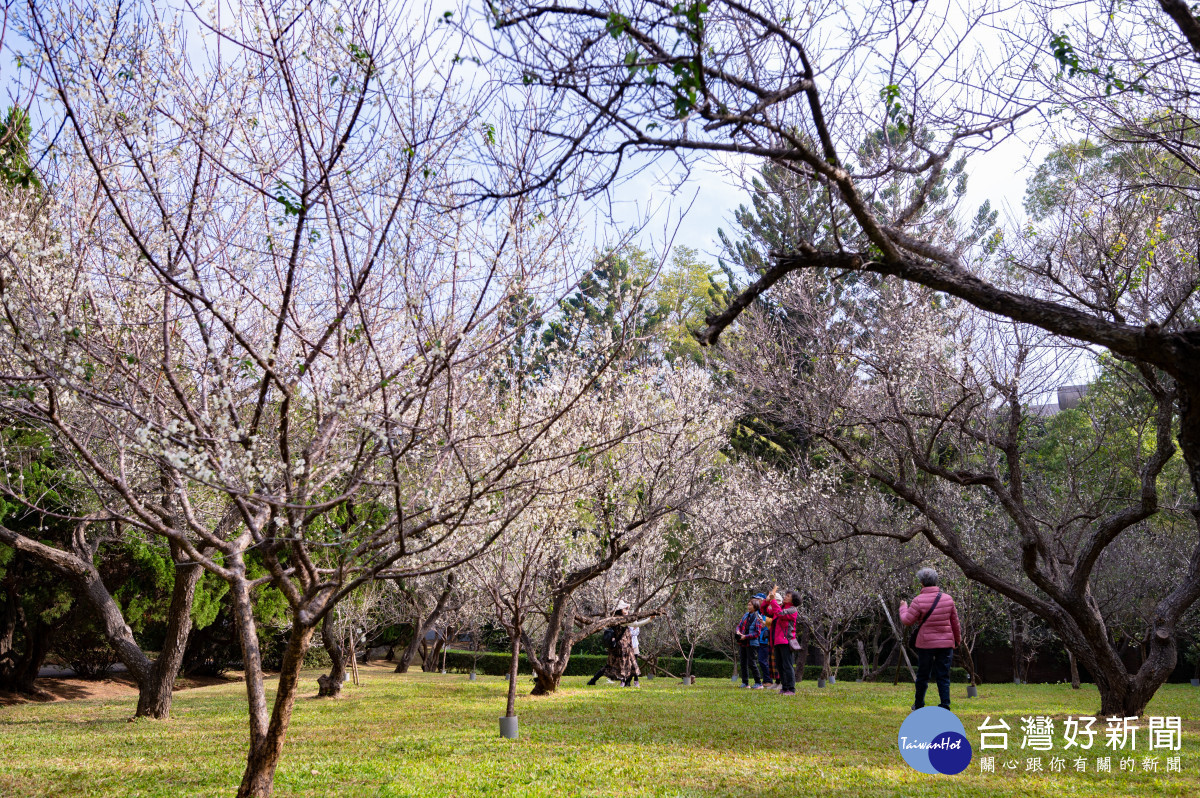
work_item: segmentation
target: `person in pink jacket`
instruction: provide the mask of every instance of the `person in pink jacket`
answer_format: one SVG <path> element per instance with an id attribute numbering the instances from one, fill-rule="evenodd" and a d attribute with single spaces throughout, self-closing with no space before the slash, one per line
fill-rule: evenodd
<path id="1" fill-rule="evenodd" d="M 793 663 L 793 651 L 789 642 L 796 637 L 796 629 L 798 618 L 797 610 L 801 599 L 799 593 L 792 591 L 785 594 L 783 606 L 779 602 L 780 596 L 777 587 L 773 587 L 762 604 L 762 613 L 774 620 L 771 635 L 776 664 L 780 678 L 780 696 L 795 696 L 795 677 Z"/>
<path id="2" fill-rule="evenodd" d="M 926 567 L 919 570 L 916 576 L 923 588 L 910 605 L 902 601 L 899 608 L 900 619 L 905 626 L 920 624 L 915 644 L 918 654 L 918 667 L 916 676 L 914 710 L 923 707 L 931 671 L 937 683 L 941 708 L 950 709 L 950 672 L 954 650 L 961 642 L 960 622 L 953 599 L 938 586 L 938 574 L 934 569 Z"/>

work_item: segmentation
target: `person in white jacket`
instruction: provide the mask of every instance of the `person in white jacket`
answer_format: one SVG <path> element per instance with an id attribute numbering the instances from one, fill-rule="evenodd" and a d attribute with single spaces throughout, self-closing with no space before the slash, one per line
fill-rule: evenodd
<path id="1" fill-rule="evenodd" d="M 634 657 L 632 675 L 632 686 L 640 688 L 640 668 L 637 663 L 637 657 L 640 653 L 639 644 L 639 638 L 640 628 L 651 621 L 653 618 L 646 618 L 628 625 L 630 632 L 632 650 Z"/>

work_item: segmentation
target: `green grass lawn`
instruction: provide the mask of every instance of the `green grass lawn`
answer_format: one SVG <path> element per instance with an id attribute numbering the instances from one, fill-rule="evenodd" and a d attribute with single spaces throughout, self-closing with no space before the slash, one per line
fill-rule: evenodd
<path id="1" fill-rule="evenodd" d="M 496 720 L 503 711 L 506 684 L 502 678 L 423 674 L 395 675 L 382 668 L 367 668 L 362 685 L 336 700 L 300 699 L 276 782 L 277 796 L 807 796 L 1200 796 L 1199 713 L 1200 689 L 1176 685 L 1163 688 L 1148 713 L 1184 717 L 1182 773 L 1164 773 L 1165 753 L 1156 773 L 1140 771 L 1144 730 L 1138 736 L 1138 772 L 1120 772 L 1116 755 L 1111 774 L 1065 772 L 1025 773 L 1019 717 L 1037 713 L 1062 718 L 1095 712 L 1099 698 L 1089 687 L 984 685 L 980 699 L 966 701 L 962 684 L 954 686 L 955 707 L 975 747 L 984 715 L 1003 716 L 1012 727 L 1009 758 L 1021 757 L 1021 769 L 1006 772 L 998 755 L 996 774 L 980 774 L 979 756 L 960 777 L 929 777 L 908 769 L 897 752 L 896 735 L 911 700 L 911 686 L 840 684 L 819 691 L 812 682 L 802 683 L 796 698 L 736 689 L 721 679 L 686 688 L 667 680 L 650 681 L 640 690 L 585 686 L 583 677 L 568 678 L 559 694 L 542 698 L 518 696 L 521 740 L 500 739 Z M 240 683 L 177 692 L 171 721 L 127 723 L 134 701 L 87 700 L 0 708 L 0 794 L 16 796 L 228 796 L 234 792 L 242 769 L 246 724 Z M 1058 732 L 1055 751 L 1042 755 L 1048 771 L 1050 756 L 1064 753 Z M 1103 753 L 1103 733 L 1089 759 Z M 304 678 L 315 694 L 315 671 Z"/>

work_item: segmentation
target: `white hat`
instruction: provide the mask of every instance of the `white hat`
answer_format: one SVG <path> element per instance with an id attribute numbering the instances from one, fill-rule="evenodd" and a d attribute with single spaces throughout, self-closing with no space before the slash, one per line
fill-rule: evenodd
<path id="1" fill-rule="evenodd" d="M 620 610 L 626 610 L 630 608 L 629 604 L 623 600 L 621 600 L 616 603 L 615 610 L 619 611 Z"/>

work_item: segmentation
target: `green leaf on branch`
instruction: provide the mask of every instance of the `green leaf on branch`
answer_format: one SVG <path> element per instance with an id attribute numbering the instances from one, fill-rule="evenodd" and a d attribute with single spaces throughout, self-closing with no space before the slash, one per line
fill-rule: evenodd
<path id="1" fill-rule="evenodd" d="M 616 12 L 611 12 L 606 21 L 606 30 L 612 38 L 618 39 L 630 30 L 630 23 L 628 18 L 621 14 Z"/>
<path id="2" fill-rule="evenodd" d="M 1052 54 L 1060 66 L 1058 74 L 1060 78 L 1065 75 L 1068 79 L 1083 75 L 1094 77 L 1103 83 L 1106 95 L 1111 95 L 1114 89 L 1118 91 L 1131 91 L 1144 95 L 1145 89 L 1139 79 L 1127 80 L 1116 73 L 1114 68 L 1110 63 L 1103 72 L 1098 66 L 1087 66 L 1081 59 L 1066 33 L 1058 33 L 1051 36 L 1050 43 Z M 1100 52 L 1097 57 L 1104 57 Z"/>

